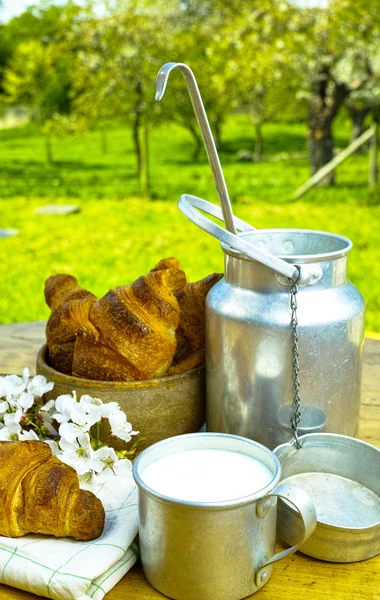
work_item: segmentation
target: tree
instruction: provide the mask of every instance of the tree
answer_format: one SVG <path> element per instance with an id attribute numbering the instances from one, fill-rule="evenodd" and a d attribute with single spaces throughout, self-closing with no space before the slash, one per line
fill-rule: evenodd
<path id="1" fill-rule="evenodd" d="M 296 69 L 284 47 L 282 39 L 287 27 L 291 8 L 287 3 L 274 0 L 265 0 L 253 2 L 249 0 L 231 0 L 227 3 L 221 0 L 193 1 L 187 2 L 186 14 L 191 23 L 178 29 L 178 48 L 183 50 L 198 78 L 207 111 L 218 143 L 221 129 L 225 116 L 235 109 L 243 108 L 251 115 L 255 130 L 255 156 L 258 161 L 261 157 L 263 144 L 262 127 L 264 122 L 295 109 L 300 116 L 299 105 L 296 95 L 298 83 Z M 197 141 L 198 131 L 183 99 L 177 105 L 181 112 L 178 116 L 190 130 L 196 142 L 194 157 L 201 146 L 201 139 Z"/>
<path id="2" fill-rule="evenodd" d="M 233 86 L 237 94 L 236 104 L 246 108 L 251 116 L 255 131 L 255 160 L 261 160 L 263 145 L 262 126 L 266 121 L 276 119 L 279 115 L 300 113 L 296 95 L 298 84 L 297 66 L 286 51 L 283 38 L 287 30 L 291 9 L 291 5 L 273 0 L 264 0 L 258 4 L 246 0 L 238 4 L 238 10 L 234 12 L 233 19 L 228 21 L 227 32 L 223 32 L 225 37 L 230 38 L 230 49 L 225 53 L 227 71 L 234 74 Z"/>
<path id="3" fill-rule="evenodd" d="M 312 173 L 316 172 L 333 158 L 334 145 L 332 127 L 335 117 L 346 100 L 356 91 L 360 90 L 374 75 L 373 58 L 376 54 L 380 28 L 380 10 L 377 4 L 367 0 L 331 0 L 327 9 L 307 9 L 293 8 L 285 43 L 287 50 L 300 67 L 300 85 L 308 102 L 308 123 L 309 153 Z M 334 175 L 330 174 L 323 183 L 334 183 Z"/>
<path id="4" fill-rule="evenodd" d="M 86 21 L 81 23 L 73 32 L 72 45 L 76 53 L 77 58 L 73 75 L 73 105 L 76 115 L 90 126 L 102 119 L 115 118 L 131 125 L 137 161 L 137 169 L 140 179 L 142 192 L 148 196 L 148 133 L 150 125 L 159 111 L 154 102 L 154 82 L 157 71 L 165 59 L 169 60 L 166 40 L 169 36 L 170 15 L 173 5 L 167 2 L 144 3 L 131 0 L 127 3 L 121 2 L 105 17 L 99 18 L 95 13 L 90 12 Z"/>
<path id="5" fill-rule="evenodd" d="M 62 41 L 65 37 L 67 27 L 69 27 L 74 15 L 78 14 L 80 9 L 74 2 L 69 1 L 64 5 L 59 6 L 47 1 L 42 1 L 35 5 L 29 7 L 20 15 L 12 18 L 9 22 L 4 25 L 4 31 L 12 43 L 13 51 L 20 43 L 31 40 L 36 40 L 49 44 Z"/>
<path id="6" fill-rule="evenodd" d="M 75 20 L 79 19 L 80 7 L 69 1 L 65 6 L 57 6 L 47 1 L 43 1 L 37 6 L 32 6 L 19 16 L 12 19 L 5 25 L 0 28 L 0 47 L 6 48 L 6 55 L 2 57 L 3 67 L 0 72 L 2 79 L 0 83 L 3 92 L 2 99 L 9 104 L 24 104 L 31 108 L 34 120 L 38 122 L 45 136 L 47 161 L 52 162 L 51 135 L 59 114 L 67 115 L 70 109 L 71 64 L 72 58 L 67 43 L 67 37 Z"/>
<path id="7" fill-rule="evenodd" d="M 3 85 L 5 93 L 4 100 L 9 103 L 15 105 L 21 104 L 29 106 L 32 110 L 34 120 L 39 123 L 42 131 L 45 135 L 46 147 L 46 157 L 48 162 L 52 162 L 52 151 L 49 130 L 49 123 L 57 113 L 68 113 L 70 106 L 69 94 L 70 84 L 70 61 L 66 54 L 61 52 L 59 45 L 45 45 L 37 41 L 27 41 L 20 44 L 17 48 L 10 62 L 9 66 L 5 69 Z"/>
<path id="8" fill-rule="evenodd" d="M 360 136 L 364 131 L 365 122 L 367 117 L 371 116 L 373 118 L 376 116 L 380 108 L 380 51 L 378 55 L 373 61 L 374 67 L 374 75 L 358 90 L 353 92 L 348 98 L 345 104 L 351 118 L 352 124 L 352 141 Z"/>
<path id="9" fill-rule="evenodd" d="M 3 72 L 17 48 L 22 43 L 28 41 L 38 41 L 46 45 L 63 41 L 70 26 L 73 19 L 78 15 L 80 8 L 72 2 L 68 2 L 63 6 L 52 5 L 50 2 L 40 2 L 38 5 L 29 7 L 20 15 L 11 19 L 8 23 L 0 25 L 0 87 Z"/>
<path id="10" fill-rule="evenodd" d="M 236 105 L 236 93 L 223 63 L 225 55 L 221 48 L 215 53 L 215 48 L 220 40 L 220 15 L 210 15 L 202 18 L 194 11 L 189 15 L 185 14 L 177 21 L 174 36 L 171 41 L 170 61 L 186 62 L 194 72 L 214 135 L 217 147 L 221 146 L 222 127 L 225 117 Z M 160 118 L 176 122 L 189 131 L 194 141 L 192 160 L 198 160 L 203 146 L 202 138 L 190 100 L 185 81 L 181 74 L 174 72 L 170 79 L 170 91 L 161 102 Z"/>

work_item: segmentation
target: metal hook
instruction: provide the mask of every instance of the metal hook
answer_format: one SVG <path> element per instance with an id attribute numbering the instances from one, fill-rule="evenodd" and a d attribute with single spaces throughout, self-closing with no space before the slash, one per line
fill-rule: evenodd
<path id="1" fill-rule="evenodd" d="M 170 73 L 174 68 L 179 68 L 183 74 L 187 84 L 188 90 L 192 104 L 201 132 L 214 179 L 223 214 L 224 221 L 228 230 L 235 234 L 237 233 L 233 219 L 233 214 L 228 192 L 221 166 L 216 147 L 207 116 L 200 93 L 194 74 L 188 65 L 181 63 L 170 62 L 163 65 L 157 74 L 156 83 L 156 92 L 155 99 L 159 101 L 164 95 Z"/>

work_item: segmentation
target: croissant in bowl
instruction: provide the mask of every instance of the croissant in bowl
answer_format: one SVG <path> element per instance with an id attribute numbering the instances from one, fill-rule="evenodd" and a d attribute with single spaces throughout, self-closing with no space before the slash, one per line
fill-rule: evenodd
<path id="1" fill-rule="evenodd" d="M 88 379 L 106 381 L 132 381 L 147 380 L 166 375 L 182 373 L 204 363 L 205 329 L 205 301 L 207 293 L 223 275 L 214 274 L 198 282 L 188 283 L 178 260 L 172 257 L 161 260 L 146 276 L 139 277 L 133 284 L 118 287 L 110 291 L 100 299 L 78 286 L 76 279 L 70 276 L 58 275 L 49 278 L 45 285 L 45 296 L 53 311 L 47 325 L 47 343 L 52 366 L 59 371 Z"/>
<path id="2" fill-rule="evenodd" d="M 96 296 L 79 286 L 76 278 L 70 275 L 59 274 L 49 277 L 45 283 L 45 300 L 52 311 L 46 327 L 46 337 L 51 365 L 57 370 L 66 374 L 72 374 L 72 368 L 75 342 L 79 330 L 82 324 L 88 317 L 89 310 L 96 300 Z"/>

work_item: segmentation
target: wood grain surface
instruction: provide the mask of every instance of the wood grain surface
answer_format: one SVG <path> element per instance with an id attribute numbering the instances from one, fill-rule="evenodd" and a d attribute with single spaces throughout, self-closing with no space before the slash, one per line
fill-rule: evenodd
<path id="1" fill-rule="evenodd" d="M 0 374 L 21 374 L 24 367 L 28 367 L 30 371 L 31 375 L 35 375 L 36 357 L 38 351 L 45 342 L 45 333 L 46 321 L 39 321 L 37 322 L 0 325 Z"/>
<path id="2" fill-rule="evenodd" d="M 305 556 L 298 553 L 278 563 L 268 584 L 251 598 L 267 600 L 380 600 L 380 556 L 364 562 L 344 565 L 324 562 Z M 39 348 L 44 342 L 44 322 L 0 326 L 0 373 L 21 373 L 23 367 L 28 366 L 33 374 L 36 354 Z M 380 447 L 380 340 L 367 338 L 365 343 L 364 358 L 362 401 L 359 436 L 363 440 Z M 150 586 L 143 574 L 141 567 L 138 563 L 112 591 L 107 594 L 106 600 L 153 600 L 165 597 Z M 31 600 L 37 596 L 0 584 L 0 600 Z"/>

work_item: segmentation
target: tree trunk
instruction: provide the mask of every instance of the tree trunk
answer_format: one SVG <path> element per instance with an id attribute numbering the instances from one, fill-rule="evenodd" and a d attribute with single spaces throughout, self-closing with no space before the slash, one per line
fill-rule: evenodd
<path id="1" fill-rule="evenodd" d="M 345 84 L 339 84 L 335 83 L 332 90 L 328 92 L 328 87 L 331 82 L 329 72 L 326 71 L 319 73 L 313 84 L 313 92 L 309 102 L 308 113 L 308 131 L 309 157 L 311 169 L 311 173 L 315 174 L 319 169 L 332 160 L 334 153 L 334 144 L 332 132 L 333 121 L 339 109 L 350 92 L 350 88 Z M 320 186 L 335 185 L 335 174 L 332 172 L 321 181 Z"/>
<path id="2" fill-rule="evenodd" d="M 334 145 L 331 127 L 331 123 L 326 123 L 324 129 L 315 131 L 309 129 L 309 157 L 311 168 L 311 174 L 314 175 L 321 168 L 332 160 L 334 156 Z M 333 171 L 323 179 L 319 185 L 320 186 L 335 185 L 335 175 Z"/>
<path id="3" fill-rule="evenodd" d="M 262 158 L 263 142 L 262 127 L 262 123 L 255 123 L 255 140 L 254 157 L 254 161 L 256 162 L 260 162 Z"/>
<path id="4" fill-rule="evenodd" d="M 219 116 L 217 116 L 214 123 L 214 127 L 215 143 L 218 151 L 219 150 L 220 150 L 222 146 L 222 118 Z"/>
<path id="5" fill-rule="evenodd" d="M 193 138 L 194 142 L 194 146 L 193 150 L 192 159 L 193 161 L 197 161 L 199 160 L 202 147 L 202 140 L 196 128 L 191 125 L 188 122 L 187 127 Z"/>
<path id="6" fill-rule="evenodd" d="M 137 99 L 135 107 L 133 125 L 133 138 L 137 160 L 137 170 L 139 178 L 141 191 L 144 196 L 149 197 L 149 176 L 148 153 L 148 137 L 144 107 L 144 96 L 141 82 L 137 81 L 135 88 Z"/>
<path id="7" fill-rule="evenodd" d="M 100 131 L 100 135 L 101 153 L 104 155 L 108 153 L 108 147 L 107 130 L 105 127 L 101 127 Z"/>
<path id="8" fill-rule="evenodd" d="M 137 160 L 137 171 L 139 179 L 141 192 L 144 196 L 149 197 L 149 165 L 148 142 L 148 130 L 142 119 L 140 114 L 136 113 L 133 125 L 133 138 Z"/>
<path id="9" fill-rule="evenodd" d="M 48 164 L 53 164 L 54 160 L 53 159 L 52 145 L 51 140 L 51 136 L 49 135 L 45 135 L 45 152 L 46 160 Z"/>
<path id="10" fill-rule="evenodd" d="M 141 122 L 141 116 L 137 111 L 134 116 L 133 123 L 132 131 L 133 139 L 135 150 L 137 162 L 137 173 L 140 177 L 141 169 L 141 156 L 140 137 L 139 133 Z"/>
<path id="11" fill-rule="evenodd" d="M 351 142 L 358 138 L 364 131 L 364 122 L 366 117 L 369 113 L 370 109 L 366 107 L 361 107 L 359 108 L 353 104 L 349 103 L 348 102 L 347 107 L 351 118 L 352 124 L 352 129 Z M 356 152 L 359 153 L 363 153 L 368 147 L 367 143 L 359 148 Z"/>
<path id="12" fill-rule="evenodd" d="M 359 137 L 364 131 L 364 123 L 365 119 L 369 112 L 369 109 L 365 108 L 366 109 L 356 109 L 350 106 L 349 111 L 351 116 L 352 122 L 352 134 L 351 141 L 353 141 Z"/>

